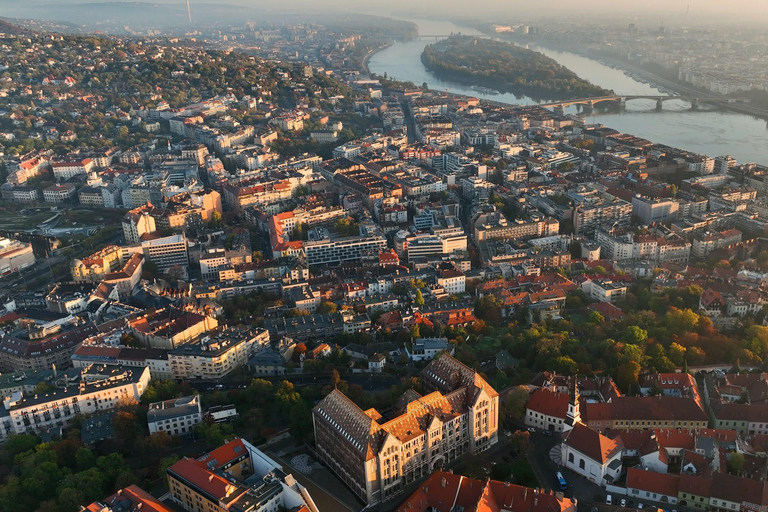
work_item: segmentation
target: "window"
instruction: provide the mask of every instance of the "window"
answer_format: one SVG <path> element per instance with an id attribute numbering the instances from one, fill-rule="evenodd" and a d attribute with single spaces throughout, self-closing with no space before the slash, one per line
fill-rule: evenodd
<path id="1" fill-rule="evenodd" d="M 573 463 L 574 461 L 574 457 L 573 453 L 569 453 L 568 457 L 568 461 L 569 463 Z"/>

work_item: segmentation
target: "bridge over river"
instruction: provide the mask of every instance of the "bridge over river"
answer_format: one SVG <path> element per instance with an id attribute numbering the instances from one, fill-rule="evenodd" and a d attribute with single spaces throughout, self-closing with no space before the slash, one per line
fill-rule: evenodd
<path id="1" fill-rule="evenodd" d="M 538 106 L 553 108 L 556 113 L 563 113 L 565 108 L 574 105 L 581 105 L 586 113 L 593 110 L 595 106 L 601 103 L 608 102 L 618 104 L 621 108 L 625 107 L 628 101 L 641 99 L 646 100 L 652 100 L 656 101 L 656 110 L 662 110 L 664 102 L 674 100 L 681 100 L 691 103 L 691 109 L 697 109 L 700 102 L 704 102 L 721 104 L 728 103 L 748 103 L 750 100 L 739 98 L 726 98 L 722 96 L 678 96 L 644 95 L 608 95 L 606 96 L 574 99 L 547 103 L 538 104 Z"/>

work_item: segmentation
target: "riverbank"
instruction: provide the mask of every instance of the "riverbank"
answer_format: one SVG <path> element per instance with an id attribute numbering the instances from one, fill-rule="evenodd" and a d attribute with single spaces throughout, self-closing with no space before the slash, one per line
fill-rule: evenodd
<path id="1" fill-rule="evenodd" d="M 614 68 L 629 72 L 655 85 L 660 86 L 677 95 L 693 97 L 700 96 L 718 96 L 718 94 L 698 89 L 678 80 L 673 80 L 660 76 L 646 68 L 642 66 L 608 53 L 585 50 L 574 47 L 566 47 L 543 40 L 533 40 L 510 37 L 507 39 L 517 45 L 532 45 L 556 52 L 567 52 L 581 57 L 599 62 L 603 62 Z M 724 110 L 752 116 L 758 119 L 768 120 L 768 109 L 764 109 L 744 103 L 728 103 L 728 97 L 723 96 L 721 101 L 714 101 L 706 102 Z"/>
<path id="2" fill-rule="evenodd" d="M 369 64 L 370 59 L 377 53 L 391 47 L 393 43 L 387 43 L 375 48 L 370 50 L 363 58 L 361 62 L 361 71 L 366 74 L 370 75 Z"/>

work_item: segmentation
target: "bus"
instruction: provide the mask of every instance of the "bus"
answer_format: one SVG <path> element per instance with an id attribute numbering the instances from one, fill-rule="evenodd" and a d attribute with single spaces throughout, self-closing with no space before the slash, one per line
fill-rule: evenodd
<path id="1" fill-rule="evenodd" d="M 560 490 L 566 490 L 567 488 L 567 483 L 563 475 L 560 471 L 556 471 L 556 477 Z"/>

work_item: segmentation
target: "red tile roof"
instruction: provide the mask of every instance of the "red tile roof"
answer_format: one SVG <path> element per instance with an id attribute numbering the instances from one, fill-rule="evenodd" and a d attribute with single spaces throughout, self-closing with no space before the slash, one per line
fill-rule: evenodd
<path id="1" fill-rule="evenodd" d="M 526 408 L 545 415 L 560 418 L 566 418 L 570 399 L 568 394 L 551 391 L 545 388 L 540 388 L 535 390 L 528 400 Z"/>
<path id="2" fill-rule="evenodd" d="M 129 504 L 126 509 L 121 508 L 118 510 L 141 510 L 141 512 L 173 512 L 173 509 L 169 508 L 142 489 L 134 484 L 119 491 L 106 499 L 92 503 L 86 507 L 85 511 L 92 512 L 102 512 L 105 505 L 111 508 L 108 510 L 117 509 L 122 505 Z"/>
<path id="3" fill-rule="evenodd" d="M 623 447 L 621 438 L 610 439 L 582 424 L 578 423 L 563 436 L 563 442 L 574 450 L 576 450 L 602 465 L 622 451 Z"/>
<path id="4" fill-rule="evenodd" d="M 674 475 L 645 471 L 635 468 L 629 468 L 627 472 L 626 485 L 627 489 L 637 489 L 652 492 L 664 496 L 672 496 L 677 497 L 679 486 L 679 477 Z"/>

